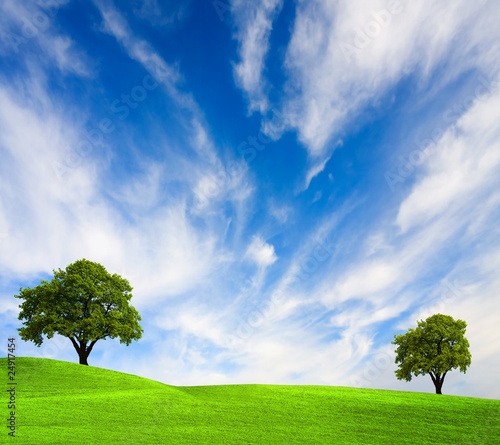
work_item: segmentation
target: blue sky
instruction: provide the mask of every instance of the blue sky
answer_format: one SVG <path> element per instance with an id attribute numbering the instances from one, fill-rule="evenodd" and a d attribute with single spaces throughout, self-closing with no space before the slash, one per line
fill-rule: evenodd
<path id="1" fill-rule="evenodd" d="M 288 2 L 276 0 L 166 1 L 4 0 L 0 7 L 0 315 L 3 339 L 18 333 L 16 291 L 50 278 L 52 271 L 85 257 L 128 279 L 134 288 L 132 303 L 143 317 L 144 337 L 127 348 L 116 340 L 99 341 L 88 360 L 91 365 L 140 375 L 174 385 L 257 383 L 337 385 L 434 392 L 429 376 L 402 383 L 395 378 L 393 337 L 438 311 L 466 321 L 473 363 L 465 376 L 456 370 L 447 376 L 443 389 L 446 394 L 499 398 L 500 332 L 498 325 L 500 246 L 500 158 L 499 27 L 500 7 L 496 1 L 418 1 L 330 1 Z M 39 348 L 18 339 L 18 355 L 78 361 L 70 341 L 56 336 Z"/>

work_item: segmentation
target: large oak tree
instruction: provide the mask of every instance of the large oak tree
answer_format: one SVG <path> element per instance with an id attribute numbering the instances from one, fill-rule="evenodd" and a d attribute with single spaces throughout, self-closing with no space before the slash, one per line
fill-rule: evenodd
<path id="1" fill-rule="evenodd" d="M 410 329 L 406 334 L 395 335 L 395 340 L 391 343 L 397 345 L 395 363 L 399 363 L 399 368 L 395 373 L 399 380 L 411 381 L 412 375 L 429 374 L 435 386 L 436 394 L 441 394 L 442 387 L 446 374 L 453 369 L 459 368 L 464 374 L 471 363 L 471 355 L 468 349 L 469 343 L 465 336 L 467 323 L 462 320 L 455 320 L 449 315 L 436 314 L 429 317 L 424 321 L 419 321 L 416 329 Z"/>
<path id="2" fill-rule="evenodd" d="M 39 347 L 43 342 L 43 335 L 50 339 L 57 333 L 70 339 L 78 354 L 80 364 L 88 365 L 87 359 L 97 341 L 109 338 L 119 338 L 121 343 L 130 344 L 132 340 L 137 340 L 141 338 L 143 330 L 139 324 L 141 318 L 137 310 L 129 304 L 132 297 L 132 288 L 127 280 L 116 274 L 110 275 L 103 266 L 97 263 L 82 259 L 71 264 L 63 270 L 54 271 L 54 278 L 49 282 L 45 281 L 33 288 L 22 288 L 16 297 L 24 300 L 20 306 L 19 320 L 24 320 L 22 328 L 18 329 L 23 340 L 32 341 Z"/>

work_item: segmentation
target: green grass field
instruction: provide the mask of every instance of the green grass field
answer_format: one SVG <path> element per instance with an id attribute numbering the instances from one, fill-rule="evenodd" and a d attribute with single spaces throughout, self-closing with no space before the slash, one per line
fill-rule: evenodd
<path id="1" fill-rule="evenodd" d="M 3 427 L 0 443 L 43 445 L 97 444 L 102 445 L 133 444 L 271 444 L 279 445 L 310 444 L 500 444 L 500 401 L 443 395 L 341 387 L 258 385 L 241 385 L 174 387 L 136 376 L 93 367 L 53 360 L 32 358 L 16 358 L 16 440 L 7 435 L 8 391 L 2 390 Z M 8 389 L 6 358 L 1 358 L 0 364 L 5 373 L 4 388 Z"/>

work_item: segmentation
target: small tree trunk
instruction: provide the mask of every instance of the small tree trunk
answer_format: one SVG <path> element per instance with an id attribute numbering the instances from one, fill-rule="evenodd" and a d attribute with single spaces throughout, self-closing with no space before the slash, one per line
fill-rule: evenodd
<path id="1" fill-rule="evenodd" d="M 80 353 L 82 354 L 79 354 L 79 364 L 86 365 L 88 365 L 87 358 L 88 358 L 88 354 L 84 353 Z"/>
<path id="2" fill-rule="evenodd" d="M 91 351 L 93 346 L 97 340 L 93 342 L 92 343 L 88 349 L 86 345 L 86 344 L 87 343 L 82 341 L 78 342 L 70 335 L 68 337 L 71 341 L 74 347 L 78 354 L 79 358 L 79 363 L 83 365 L 88 365 L 87 359 Z"/>
<path id="3" fill-rule="evenodd" d="M 87 359 L 90 353 L 90 350 L 84 342 L 80 342 L 80 346 L 77 350 L 79 357 L 79 363 L 83 365 L 88 365 Z"/>
<path id="4" fill-rule="evenodd" d="M 432 381 L 435 386 L 436 392 L 436 394 L 442 394 L 442 392 L 441 391 L 444 380 L 446 374 L 445 372 L 442 376 L 439 374 L 438 373 L 435 377 L 432 372 L 428 373 L 430 374 Z"/>
<path id="5" fill-rule="evenodd" d="M 68 336 L 78 354 L 79 358 L 79 363 L 83 365 L 88 365 L 87 359 L 91 352 L 93 347 L 99 339 L 99 338 L 96 339 L 92 341 L 88 347 L 85 341 L 81 341 L 77 342 L 73 337 L 69 336 Z"/>
<path id="6" fill-rule="evenodd" d="M 444 380 L 444 376 L 437 376 L 435 383 L 436 394 L 442 394 L 441 390 L 443 385 Z"/>

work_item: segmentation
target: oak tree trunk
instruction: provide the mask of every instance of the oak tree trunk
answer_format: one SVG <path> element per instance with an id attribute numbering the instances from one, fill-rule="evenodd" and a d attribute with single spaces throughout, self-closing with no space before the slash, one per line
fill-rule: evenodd
<path id="1" fill-rule="evenodd" d="M 442 375 L 438 374 L 436 375 L 432 375 L 434 374 L 430 373 L 431 378 L 435 386 L 436 394 L 442 394 L 442 392 L 441 390 L 443 385 L 446 372 Z"/>
<path id="2" fill-rule="evenodd" d="M 442 386 L 442 383 L 444 382 L 438 382 L 440 383 L 436 383 L 435 388 L 436 386 L 436 394 L 442 394 L 441 390 Z"/>
<path id="3" fill-rule="evenodd" d="M 431 376 L 432 381 L 435 386 L 436 394 L 442 394 L 441 390 L 444 380 L 446 373 L 446 371 L 443 375 L 437 374 L 435 375 L 431 372 L 429 372 L 430 378 Z"/>
<path id="4" fill-rule="evenodd" d="M 79 364 L 86 365 L 88 365 L 87 359 L 89 354 L 88 354 L 85 352 L 80 353 L 79 351 Z"/>
<path id="5" fill-rule="evenodd" d="M 81 341 L 77 342 L 73 337 L 69 336 L 68 336 L 78 354 L 79 358 L 79 364 L 85 365 L 89 365 L 87 359 L 91 352 L 93 347 L 98 340 L 99 339 L 96 339 L 90 343 L 91 344 L 87 346 L 87 342 L 85 341 Z"/>

